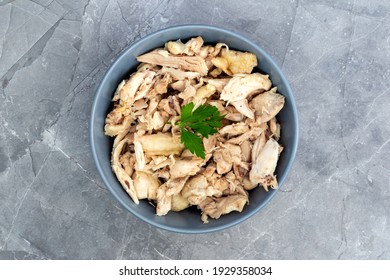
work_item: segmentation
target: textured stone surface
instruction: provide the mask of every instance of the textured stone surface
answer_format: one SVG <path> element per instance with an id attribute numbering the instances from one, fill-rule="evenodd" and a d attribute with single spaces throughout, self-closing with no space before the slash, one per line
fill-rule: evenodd
<path id="1" fill-rule="evenodd" d="M 339 259 L 390 259 L 390 112 L 390 3 L 382 0 L 364 1 L 293 0 L 289 1 L 193 1 L 57 0 L 0 1 L 0 259 Z M 272 55 L 285 72 L 294 91 L 300 113 L 300 146 L 293 169 L 283 188 L 267 208 L 242 224 L 224 231 L 205 235 L 180 235 L 156 229 L 137 219 L 121 207 L 106 189 L 95 168 L 89 149 L 87 127 L 94 89 L 110 63 L 123 48 L 138 38 L 161 28 L 184 23 L 202 23 L 222 26 L 239 32 L 255 41 Z"/>

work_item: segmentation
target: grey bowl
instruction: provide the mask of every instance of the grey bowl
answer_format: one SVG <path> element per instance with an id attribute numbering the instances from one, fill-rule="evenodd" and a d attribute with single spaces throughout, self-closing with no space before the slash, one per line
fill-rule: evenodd
<path id="1" fill-rule="evenodd" d="M 97 90 L 93 105 L 90 122 L 90 139 L 93 156 L 98 170 L 105 184 L 117 200 L 130 212 L 142 220 L 159 228 L 181 233 L 206 233 L 221 230 L 241 223 L 258 212 L 267 205 L 276 194 L 277 190 L 266 192 L 261 188 L 257 188 L 250 192 L 250 202 L 241 213 L 234 212 L 224 216 L 217 220 L 210 219 L 209 224 L 202 224 L 200 217 L 200 211 L 193 208 L 177 213 L 171 211 L 165 216 L 160 217 L 155 214 L 155 209 L 145 201 L 141 201 L 139 205 L 134 204 L 130 198 L 120 185 L 111 169 L 110 162 L 110 157 L 113 139 L 105 136 L 103 131 L 105 116 L 112 108 L 111 98 L 118 84 L 136 69 L 137 62 L 135 57 L 163 45 L 167 41 L 180 39 L 184 40 L 196 36 L 202 36 L 206 43 L 224 42 L 233 49 L 255 53 L 259 60 L 258 71 L 269 74 L 274 85 L 278 87 L 278 91 L 285 96 L 286 100 L 285 106 L 279 114 L 278 119 L 281 125 L 281 137 L 280 141 L 284 148 L 278 163 L 276 174 L 281 188 L 291 168 L 296 153 L 298 142 L 298 115 L 293 95 L 289 85 L 281 70 L 270 56 L 261 48 L 246 38 L 234 32 L 214 26 L 198 25 L 181 25 L 157 31 L 139 40 L 124 50 L 110 67 L 102 80 Z"/>

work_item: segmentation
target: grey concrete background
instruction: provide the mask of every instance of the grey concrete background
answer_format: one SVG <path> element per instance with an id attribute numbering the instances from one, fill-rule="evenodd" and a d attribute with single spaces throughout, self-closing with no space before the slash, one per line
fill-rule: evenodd
<path id="1" fill-rule="evenodd" d="M 22 1 L 0 0 L 0 259 L 390 259 L 390 109 L 390 2 L 381 0 L 369 1 L 364 0 L 338 1 L 325 0 L 255 1 L 204 1 L 46 0 Z M 255 41 L 273 56 L 288 77 L 297 100 L 300 116 L 300 146 L 292 172 L 282 189 L 266 209 L 240 225 L 224 231 L 205 235 L 180 235 L 156 229 L 137 219 L 123 209 L 106 189 L 97 172 L 90 153 L 87 127 L 94 89 L 110 63 L 123 48 L 137 39 L 160 28 L 185 23 L 201 23 L 217 25 L 239 32 Z"/>

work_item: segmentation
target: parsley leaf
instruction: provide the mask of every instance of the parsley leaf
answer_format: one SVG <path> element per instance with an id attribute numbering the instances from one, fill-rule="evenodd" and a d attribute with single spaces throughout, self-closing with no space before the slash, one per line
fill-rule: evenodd
<path id="1" fill-rule="evenodd" d="M 195 133 L 197 133 L 206 138 L 210 135 L 216 134 L 218 127 L 222 126 L 222 120 L 225 116 L 221 116 L 218 110 L 215 106 L 207 105 L 200 105 L 197 109 L 193 110 L 195 106 L 193 102 L 192 102 L 182 107 L 181 120 L 177 123 L 181 128 L 181 141 L 188 150 L 200 157 L 204 159 L 205 155 L 202 139 Z"/>
<path id="2" fill-rule="evenodd" d="M 204 159 L 205 158 L 205 154 L 202 139 L 197 135 L 191 132 L 184 128 L 181 128 L 181 141 L 190 152 Z"/>

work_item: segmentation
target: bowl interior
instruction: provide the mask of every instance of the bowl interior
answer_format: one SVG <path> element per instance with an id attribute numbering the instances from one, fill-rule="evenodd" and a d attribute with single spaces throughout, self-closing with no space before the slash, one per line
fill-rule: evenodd
<path id="1" fill-rule="evenodd" d="M 224 216 L 217 220 L 209 219 L 209 224 L 203 224 L 200 218 L 200 211 L 193 207 L 178 213 L 170 212 L 165 216 L 160 217 L 155 214 L 155 210 L 146 200 L 140 201 L 139 205 L 134 204 L 130 198 L 120 185 L 111 169 L 110 161 L 113 139 L 104 135 L 103 127 L 106 115 L 112 108 L 111 100 L 117 86 L 123 79 L 128 78 L 131 73 L 135 71 L 137 64 L 136 57 L 155 48 L 164 46 L 165 42 L 180 39 L 184 41 L 195 36 L 202 36 L 206 44 L 213 44 L 219 42 L 224 42 L 232 49 L 252 52 L 257 56 L 259 63 L 257 71 L 269 74 L 274 86 L 278 86 L 278 91 L 286 97 L 286 102 L 284 107 L 277 117 L 281 126 L 281 135 L 280 142 L 284 149 L 278 162 L 276 173 L 280 187 L 281 187 L 291 167 L 296 152 L 298 139 L 298 124 L 297 113 L 293 96 L 287 81 L 279 68 L 271 58 L 259 47 L 247 39 L 233 32 L 216 27 L 200 25 L 187 25 L 164 29 L 144 37 L 123 51 L 109 69 L 98 87 L 93 106 L 90 125 L 90 132 L 92 152 L 99 172 L 103 180 L 112 193 L 125 208 L 141 219 L 153 225 L 163 229 L 184 233 L 202 233 L 215 231 L 235 225 L 250 217 L 266 205 L 276 193 L 277 189 L 266 192 L 261 188 L 257 188 L 250 192 L 250 202 L 241 213 L 234 212 Z"/>

